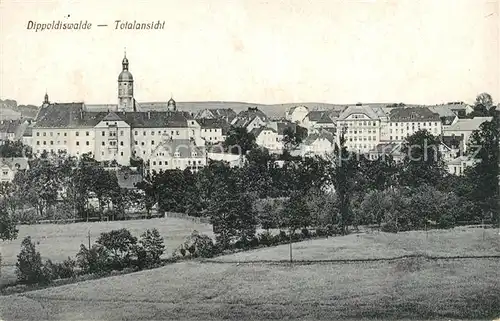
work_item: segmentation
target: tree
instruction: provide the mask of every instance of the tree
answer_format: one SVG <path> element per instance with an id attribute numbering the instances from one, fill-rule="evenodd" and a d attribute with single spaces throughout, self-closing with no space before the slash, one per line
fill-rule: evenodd
<path id="1" fill-rule="evenodd" d="M 303 141 L 307 135 L 307 129 L 304 128 L 299 126 L 296 126 L 294 131 L 294 128 L 290 127 L 285 128 L 283 132 L 283 142 L 284 146 L 287 151 L 297 148 Z"/>
<path id="2" fill-rule="evenodd" d="M 492 98 L 490 94 L 484 92 L 484 93 L 479 94 L 476 98 L 473 112 L 468 115 L 469 118 L 477 117 L 481 117 L 494 116 L 497 107 L 493 106 L 493 102 Z"/>
<path id="3" fill-rule="evenodd" d="M 32 157 L 32 150 L 30 146 L 25 145 L 20 141 L 11 141 L 7 140 L 1 145 L 0 146 L 0 157 L 5 158 L 23 157 L 30 158 Z"/>
<path id="4" fill-rule="evenodd" d="M 306 202 L 306 198 L 304 194 L 297 192 L 293 192 L 288 201 L 286 201 L 282 210 L 281 218 L 281 227 L 288 228 L 290 233 L 294 233 L 297 229 L 302 228 L 308 228 L 311 224 L 311 216 Z"/>
<path id="5" fill-rule="evenodd" d="M 419 186 L 425 184 L 436 186 L 445 175 L 446 172 L 440 151 L 439 152 L 440 144 L 439 138 L 434 136 L 425 130 L 420 130 L 407 138 L 402 147 L 402 151 L 405 156 L 403 162 L 403 166 L 401 175 L 402 183 L 406 186 Z"/>
<path id="6" fill-rule="evenodd" d="M 474 166 L 466 171 L 466 175 L 470 178 L 470 182 L 474 185 L 469 195 L 470 199 L 478 206 L 482 213 L 484 218 L 488 219 L 493 215 L 493 219 L 497 219 L 496 213 L 500 211 L 498 200 L 499 196 L 499 141 L 500 132 L 496 116 L 492 121 L 481 123 L 479 131 L 474 131 L 469 140 L 469 149 L 477 162 Z"/>
<path id="7" fill-rule="evenodd" d="M 43 265 L 40 253 L 36 249 L 35 244 L 30 240 L 32 239 L 28 236 L 24 238 L 21 244 L 21 251 L 18 257 L 18 261 L 16 264 L 16 274 L 19 282 L 27 284 L 35 284 L 44 281 L 44 277 L 42 269 Z"/>
<path id="8" fill-rule="evenodd" d="M 257 146 L 255 142 L 256 138 L 253 134 L 248 132 L 245 128 L 241 127 L 231 127 L 228 132 L 226 139 L 223 143 L 224 150 L 229 153 L 234 154 L 242 155 L 246 155 L 247 152 L 251 150 Z"/>
<path id="9" fill-rule="evenodd" d="M 118 230 L 113 230 L 109 232 L 102 233 L 96 242 L 99 245 L 103 246 L 107 250 L 110 255 L 111 263 L 114 268 L 122 268 L 130 266 L 132 256 L 134 252 L 135 246 L 137 243 L 137 238 L 132 235 L 127 229 L 123 228 Z"/>
<path id="10" fill-rule="evenodd" d="M 141 235 L 139 240 L 137 249 L 138 257 L 139 264 L 147 266 L 152 266 L 161 262 L 161 257 L 165 250 L 164 242 L 157 229 L 148 230 Z"/>
<path id="11" fill-rule="evenodd" d="M 355 181 L 355 175 L 357 175 L 358 167 L 356 156 L 348 151 L 345 145 L 346 140 L 345 137 L 346 128 L 343 128 L 339 137 L 339 143 L 335 145 L 334 153 L 330 162 L 331 166 L 328 173 L 329 178 L 335 189 L 337 205 L 334 209 L 338 209 L 338 222 L 342 234 L 345 235 L 349 232 L 348 228 L 352 221 L 352 216 L 349 208 L 350 204 L 350 197 Z M 336 211 L 331 215 L 337 216 Z"/>
<path id="12" fill-rule="evenodd" d="M 12 217 L 8 212 L 3 205 L 0 205 L 0 240 L 13 240 L 17 237 L 18 233 L 18 229 L 16 227 L 16 223 L 12 218 Z"/>

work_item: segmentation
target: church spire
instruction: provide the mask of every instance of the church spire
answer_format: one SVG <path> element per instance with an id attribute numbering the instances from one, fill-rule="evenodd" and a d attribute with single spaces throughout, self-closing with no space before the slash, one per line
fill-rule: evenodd
<path id="1" fill-rule="evenodd" d="M 49 95 L 48 97 L 47 89 L 44 97 L 44 99 L 43 104 L 46 105 L 50 104 L 49 99 Z"/>
<path id="2" fill-rule="evenodd" d="M 126 47 L 124 50 L 124 57 L 122 61 L 122 69 L 124 70 L 128 70 L 128 66 L 129 64 L 128 60 L 126 56 Z"/>

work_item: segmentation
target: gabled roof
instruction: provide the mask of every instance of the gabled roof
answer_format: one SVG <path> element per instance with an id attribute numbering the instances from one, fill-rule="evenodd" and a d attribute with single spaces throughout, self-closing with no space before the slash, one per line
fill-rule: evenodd
<path id="1" fill-rule="evenodd" d="M 458 121 L 454 124 L 448 127 L 445 131 L 470 131 L 479 130 L 480 126 L 483 122 L 491 121 L 494 118 L 490 117 L 475 117 L 471 119 L 458 119 Z"/>
<path id="2" fill-rule="evenodd" d="M 313 133 L 307 136 L 307 137 L 304 142 L 305 145 L 310 145 L 312 144 L 319 139 L 325 139 L 329 141 L 330 143 L 334 144 L 335 142 L 335 135 L 329 131 L 325 130 L 322 130 L 317 133 Z"/>
<path id="3" fill-rule="evenodd" d="M 109 114 L 105 116 L 102 120 L 105 121 L 121 121 L 122 119 L 117 115 L 113 112 L 110 112 Z"/>
<path id="4" fill-rule="evenodd" d="M 338 120 L 344 120 L 351 115 L 356 114 L 363 114 L 367 116 L 372 120 L 379 119 L 380 115 L 371 107 L 369 106 L 363 105 L 361 106 L 350 106 L 343 111 L 339 116 Z"/>
<path id="5" fill-rule="evenodd" d="M 234 118 L 232 122 L 235 126 L 240 127 L 245 127 L 252 121 L 257 117 L 264 121 L 267 121 L 268 119 L 267 115 L 260 110 L 256 107 L 252 108 L 251 107 L 246 110 L 242 111 Z"/>
<path id="6" fill-rule="evenodd" d="M 276 133 L 278 132 L 274 129 L 269 127 L 258 127 L 260 128 L 255 128 L 250 131 L 256 138 L 264 131 L 270 131 Z"/>
<path id="7" fill-rule="evenodd" d="M 8 133 L 10 134 L 14 134 L 23 123 L 23 121 L 18 119 L 14 120 L 4 120 L 0 121 L 0 132 Z"/>
<path id="8" fill-rule="evenodd" d="M 205 151 L 203 147 L 196 146 L 195 142 L 188 139 L 168 139 L 168 138 L 160 142 L 154 150 L 151 157 L 158 157 L 155 153 L 162 152 L 166 152 L 169 156 L 173 157 L 176 152 L 180 154 L 179 158 L 183 158 L 194 157 L 191 152 L 196 152 L 197 156 L 196 157 L 205 157 Z"/>
<path id="9" fill-rule="evenodd" d="M 404 122 L 409 121 L 413 122 L 424 121 L 439 121 L 440 119 L 439 114 L 432 111 L 426 107 L 407 107 L 403 108 L 393 108 L 390 113 L 389 116 L 391 122 Z"/>

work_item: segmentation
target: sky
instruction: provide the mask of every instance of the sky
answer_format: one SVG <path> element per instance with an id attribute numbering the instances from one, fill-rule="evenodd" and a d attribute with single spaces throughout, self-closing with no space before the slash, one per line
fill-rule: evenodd
<path id="1" fill-rule="evenodd" d="M 473 102 L 477 94 L 488 91 L 497 103 L 500 97 L 500 17 L 500 0 L 358 1 L 295 0 L 271 1 L 248 0 L 116 1 L 28 1 L 0 0 L 0 99 L 16 99 L 19 103 L 40 105 L 46 90 L 53 102 L 117 103 L 117 82 L 125 47 L 134 79 L 135 97 L 139 102 L 166 101 L 172 96 L 179 101 L 240 101 L 269 104 L 296 102 L 350 103 L 393 102 L 428 104 L 455 101 Z M 26 28 L 30 20 L 38 23 L 87 21 L 92 23 L 92 30 L 53 31 L 36 32 Z M 114 30 L 115 20 L 148 22 L 157 20 L 165 21 L 165 30 Z M 99 28 L 96 24 L 109 24 Z"/>

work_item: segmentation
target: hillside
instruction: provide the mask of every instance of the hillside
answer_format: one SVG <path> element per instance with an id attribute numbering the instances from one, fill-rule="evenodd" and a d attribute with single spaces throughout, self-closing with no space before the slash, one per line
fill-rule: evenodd
<path id="1" fill-rule="evenodd" d="M 31 118 L 35 118 L 39 107 L 32 105 L 18 105 L 16 100 L 5 99 L 5 100 L 0 99 L 0 116 L 3 120 L 10 119 Z"/>

